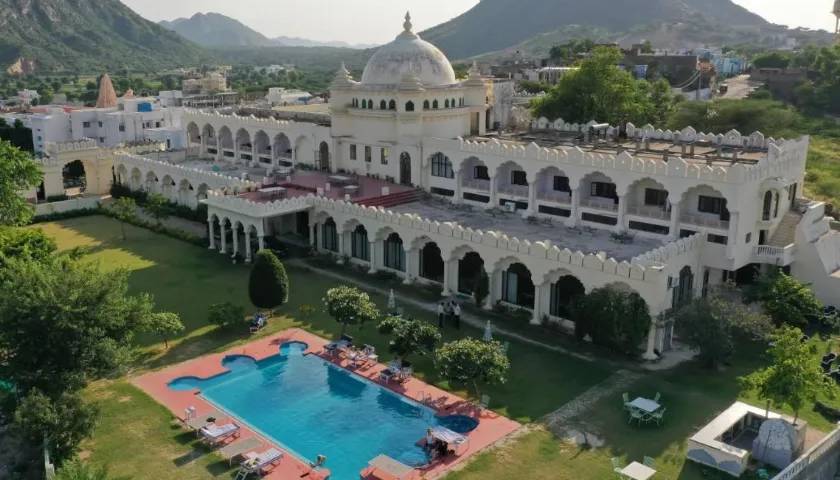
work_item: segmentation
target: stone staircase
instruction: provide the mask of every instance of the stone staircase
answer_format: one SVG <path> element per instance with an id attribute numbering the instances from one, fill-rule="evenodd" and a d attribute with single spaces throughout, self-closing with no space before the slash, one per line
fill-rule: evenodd
<path id="1" fill-rule="evenodd" d="M 783 248 L 795 242 L 796 229 L 802 218 L 801 214 L 794 212 L 788 212 L 785 215 L 772 236 L 766 244 L 770 246 Z"/>

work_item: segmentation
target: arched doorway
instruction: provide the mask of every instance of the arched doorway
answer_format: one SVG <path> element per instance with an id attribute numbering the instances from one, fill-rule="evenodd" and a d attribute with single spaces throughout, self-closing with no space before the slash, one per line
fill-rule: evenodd
<path id="1" fill-rule="evenodd" d="M 322 171 L 330 172 L 330 160 L 329 147 L 326 142 L 321 142 L 319 146 L 318 155 L 318 168 Z"/>
<path id="2" fill-rule="evenodd" d="M 85 168 L 83 162 L 79 160 L 75 160 L 68 163 L 62 168 L 62 175 L 63 187 L 65 191 L 65 195 L 70 197 L 80 195 L 84 193 L 87 185 Z"/>
<path id="3" fill-rule="evenodd" d="M 332 218 L 328 218 L 323 224 L 322 229 L 322 247 L 326 250 L 333 252 L 338 252 L 338 236 L 336 223 Z"/>
<path id="4" fill-rule="evenodd" d="M 551 285 L 549 304 L 549 314 L 553 316 L 569 319 L 569 308 L 577 298 L 585 294 L 585 288 L 581 282 L 575 277 L 571 275 L 566 275 L 561 277 Z"/>
<path id="5" fill-rule="evenodd" d="M 534 305 L 535 289 L 530 272 L 527 267 L 520 263 L 514 263 L 502 272 L 502 300 L 510 304 L 533 309 Z"/>
<path id="6" fill-rule="evenodd" d="M 473 295 L 478 284 L 481 280 L 481 276 L 485 275 L 484 270 L 484 261 L 478 253 L 472 251 L 467 253 L 459 260 L 458 269 L 458 291 L 464 294 Z"/>
<path id="7" fill-rule="evenodd" d="M 676 310 L 690 302 L 693 298 L 693 286 L 694 276 L 690 266 L 686 266 L 680 270 L 678 284 L 673 288 L 672 301 L 672 308 Z"/>
<path id="8" fill-rule="evenodd" d="M 444 263 L 442 258 L 441 251 L 437 244 L 433 242 L 427 242 L 420 251 L 420 260 L 419 273 L 420 277 L 437 282 L 443 283 L 444 278 Z"/>
<path id="9" fill-rule="evenodd" d="M 368 234 L 366 228 L 362 225 L 358 225 L 351 234 L 351 256 L 354 258 L 365 261 L 370 261 L 370 247 L 368 239 Z"/>
<path id="10" fill-rule="evenodd" d="M 399 178 L 402 185 L 412 185 L 411 172 L 411 159 L 410 155 L 406 152 L 402 152 L 400 155 L 400 174 Z"/>
<path id="11" fill-rule="evenodd" d="M 405 272 L 405 252 L 402 239 L 397 233 L 392 233 L 384 240 L 384 266 L 391 269 Z"/>
<path id="12" fill-rule="evenodd" d="M 771 213 L 773 198 L 772 192 L 768 190 L 769 191 L 765 192 L 763 204 L 763 210 L 762 221 L 769 221 L 771 218 Z"/>

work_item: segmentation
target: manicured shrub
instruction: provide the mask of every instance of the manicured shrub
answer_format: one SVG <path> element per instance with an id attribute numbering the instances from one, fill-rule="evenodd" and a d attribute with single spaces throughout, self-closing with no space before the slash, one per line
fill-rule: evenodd
<path id="1" fill-rule="evenodd" d="M 249 278 L 249 296 L 253 304 L 259 308 L 273 309 L 283 304 L 288 300 L 289 290 L 289 280 L 284 266 L 274 253 L 269 250 L 261 250 L 256 256 Z"/>
<path id="2" fill-rule="evenodd" d="M 230 302 L 223 302 L 210 305 L 208 312 L 208 322 L 223 328 L 242 323 L 244 322 L 245 310 L 242 306 L 234 304 Z"/>

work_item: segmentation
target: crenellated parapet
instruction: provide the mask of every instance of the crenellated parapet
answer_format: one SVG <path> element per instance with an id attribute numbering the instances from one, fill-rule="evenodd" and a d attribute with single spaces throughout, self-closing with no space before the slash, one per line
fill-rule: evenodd
<path id="1" fill-rule="evenodd" d="M 251 126 L 257 128 L 268 128 L 281 129 L 288 128 L 297 122 L 290 120 L 279 120 L 272 117 L 262 118 L 253 115 L 241 116 L 234 113 L 222 113 L 215 111 L 206 111 L 194 109 L 184 109 L 183 122 L 186 123 L 190 121 L 209 121 L 213 120 L 220 121 L 234 121 L 242 125 Z"/>
<path id="2" fill-rule="evenodd" d="M 633 258 L 631 263 L 648 266 L 663 265 L 668 264 L 671 260 L 688 253 L 702 249 L 706 242 L 704 234 L 695 234 L 694 235 L 674 241 L 655 249 Z"/>
<path id="3" fill-rule="evenodd" d="M 123 165 L 129 174 L 133 168 L 137 168 L 143 173 L 154 172 L 156 176 L 161 177 L 168 175 L 173 178 L 186 179 L 200 183 L 204 183 L 215 188 L 228 187 L 237 192 L 258 189 L 258 184 L 254 182 L 216 172 L 187 167 L 121 151 L 115 155 L 114 165 L 117 170 Z"/>
<path id="4" fill-rule="evenodd" d="M 47 142 L 45 150 L 49 155 L 53 155 L 68 152 L 76 152 L 81 151 L 94 150 L 98 148 L 96 141 L 90 138 L 82 138 L 84 139 L 61 142 Z"/>

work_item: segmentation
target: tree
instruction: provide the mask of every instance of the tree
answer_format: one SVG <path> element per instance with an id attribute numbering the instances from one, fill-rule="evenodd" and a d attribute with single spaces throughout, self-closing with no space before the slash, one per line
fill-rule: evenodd
<path id="1" fill-rule="evenodd" d="M 368 294 L 354 287 L 346 286 L 333 287 L 327 291 L 323 302 L 328 314 L 342 325 L 341 331 L 342 335 L 346 332 L 346 326 L 353 324 L 363 324 L 367 322 L 375 321 L 381 315 L 375 303 L 370 298 Z"/>
<path id="2" fill-rule="evenodd" d="M 618 125 L 630 122 L 640 125 L 656 122 L 657 111 L 670 111 L 674 102 L 672 94 L 659 86 L 655 89 L 657 105 L 653 104 L 653 91 L 647 80 L 635 80 L 631 74 L 618 66 L 622 56 L 618 49 L 607 47 L 597 47 L 590 56 L 581 62 L 578 70 L 567 73 L 559 81 L 544 97 L 535 100 L 531 105 L 535 117 L 546 117 L 552 120 L 561 118 L 569 122 L 585 123 L 594 120 Z"/>
<path id="3" fill-rule="evenodd" d="M 144 208 L 157 223 L 159 225 L 169 217 L 169 208 L 168 201 L 161 194 L 153 193 L 147 196 Z"/>
<path id="4" fill-rule="evenodd" d="M 824 375 L 818 362 L 814 361 L 814 348 L 802 340 L 802 331 L 795 327 L 783 326 L 772 335 L 772 342 L 768 352 L 772 360 L 771 366 L 741 378 L 743 386 L 756 392 L 770 404 L 789 406 L 795 412 L 794 425 L 801 410 L 806 404 L 815 402 L 818 396 L 822 394 L 832 395 L 837 389 L 830 378 Z"/>
<path id="5" fill-rule="evenodd" d="M 668 118 L 667 127 L 674 130 L 680 130 L 690 125 L 698 131 L 711 132 L 724 132 L 734 129 L 744 134 L 760 131 L 766 135 L 779 136 L 794 134 L 802 120 L 802 116 L 792 108 L 778 101 L 755 99 L 731 100 L 727 98 L 710 102 L 702 102 L 688 101 L 679 103 L 675 110 Z"/>
<path id="6" fill-rule="evenodd" d="M 34 213 L 34 209 L 19 192 L 27 191 L 41 183 L 42 173 L 38 166 L 28 154 L 15 147 L 8 141 L 0 140 L 0 225 L 14 226 L 26 224 L 30 221 Z"/>
<path id="7" fill-rule="evenodd" d="M 135 335 L 156 319 L 151 298 L 146 294 L 128 296 L 128 272 L 123 270 L 101 271 L 98 265 L 64 256 L 58 256 L 49 260 L 37 262 L 11 258 L 0 271 L 0 350 L 3 360 L 0 364 L 0 378 L 12 382 L 22 394 L 35 387 L 54 399 L 59 393 L 81 389 L 89 378 L 111 373 L 125 366 L 133 355 Z"/>
<path id="8" fill-rule="evenodd" d="M 480 268 L 476 275 L 473 292 L 473 295 L 476 305 L 482 306 L 489 293 L 489 277 L 482 267 Z"/>
<path id="9" fill-rule="evenodd" d="M 441 335 L 438 329 L 429 323 L 409 318 L 390 316 L 381 321 L 378 326 L 379 333 L 392 336 L 389 345 L 389 350 L 402 360 L 415 353 L 420 355 L 433 352 L 437 344 L 441 339 Z"/>
<path id="10" fill-rule="evenodd" d="M 122 197 L 114 201 L 110 208 L 110 210 L 114 216 L 120 223 L 122 240 L 126 240 L 125 223 L 128 223 L 136 219 L 136 203 L 132 197 Z"/>
<path id="11" fill-rule="evenodd" d="M 746 296 L 750 301 L 760 301 L 768 315 L 772 318 L 777 326 L 785 324 L 800 327 L 806 327 L 811 319 L 817 318 L 821 315 L 823 307 L 808 285 L 779 270 L 775 270 L 764 275 L 760 276 L 754 285 L 747 289 Z"/>
<path id="12" fill-rule="evenodd" d="M 443 345 L 435 351 L 435 364 L 441 377 L 455 384 L 467 386 L 471 386 L 476 397 L 479 397 L 480 392 L 479 385 L 505 384 L 510 363 L 502 345 L 496 341 L 486 342 L 471 338 L 463 338 Z"/>
<path id="13" fill-rule="evenodd" d="M 257 253 L 254 264 L 251 270 L 249 280 L 249 296 L 252 303 L 259 308 L 270 309 L 272 310 L 288 301 L 289 289 L 289 280 L 284 265 L 271 250 L 263 250 Z"/>
<path id="14" fill-rule="evenodd" d="M 105 467 L 96 467 L 77 458 L 65 463 L 58 471 L 54 480 L 109 480 L 109 476 Z"/>
<path id="15" fill-rule="evenodd" d="M 680 340 L 699 351 L 699 359 L 710 368 L 714 368 L 726 361 L 735 353 L 736 345 L 746 341 L 760 340 L 765 339 L 773 326 L 767 316 L 753 310 L 738 301 L 732 287 L 726 286 L 709 292 L 706 298 L 699 298 L 677 311 L 675 315 L 676 327 L 680 333 Z"/>
<path id="16" fill-rule="evenodd" d="M 4 264 L 7 259 L 28 259 L 36 261 L 44 260 L 49 258 L 57 251 L 57 246 L 54 240 L 45 234 L 39 229 L 20 228 L 8 227 L 0 227 L 0 267 Z"/>
<path id="17" fill-rule="evenodd" d="M 96 423 L 98 412 L 94 406 L 86 404 L 78 393 L 72 392 L 60 393 L 55 400 L 34 388 L 21 400 L 14 413 L 14 425 L 34 444 L 39 445 L 46 441 L 54 462 L 59 465 L 71 458 L 77 452 L 80 442 L 92 433 Z"/>
<path id="18" fill-rule="evenodd" d="M 210 305 L 208 313 L 208 321 L 213 324 L 217 325 L 222 328 L 237 324 L 242 322 L 245 316 L 245 310 L 242 306 L 234 304 L 230 302 L 223 302 Z"/>
<path id="19" fill-rule="evenodd" d="M 165 345 L 165 349 L 168 349 L 168 339 L 184 331 L 185 327 L 177 314 L 169 312 L 163 312 L 151 315 L 144 326 L 145 330 L 161 336 L 164 340 Z"/>
<path id="20" fill-rule="evenodd" d="M 756 68 L 775 68 L 784 69 L 788 67 L 792 60 L 790 53 L 777 51 L 768 52 L 757 55 L 752 59 L 752 65 Z"/>
<path id="21" fill-rule="evenodd" d="M 647 335 L 652 320 L 646 303 L 642 297 L 634 291 L 614 286 L 608 286 L 592 290 L 589 294 L 577 298 L 572 304 L 571 315 L 575 323 L 575 333 L 578 338 L 583 338 L 588 334 L 591 338 L 593 343 L 611 348 L 629 355 L 636 355 L 643 340 Z"/>

